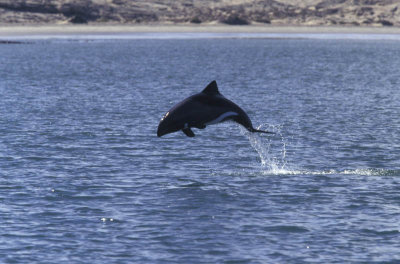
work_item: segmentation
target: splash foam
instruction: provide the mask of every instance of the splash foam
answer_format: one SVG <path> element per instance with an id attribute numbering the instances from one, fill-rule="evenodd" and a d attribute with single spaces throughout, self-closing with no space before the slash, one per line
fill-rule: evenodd
<path id="1" fill-rule="evenodd" d="M 257 152 L 261 161 L 261 166 L 264 172 L 271 174 L 292 174 L 293 172 L 289 167 L 287 163 L 286 156 L 287 151 L 286 147 L 288 143 L 287 139 L 284 138 L 281 131 L 282 127 L 279 125 L 275 125 L 265 124 L 260 126 L 256 128 L 276 133 L 273 135 L 263 136 L 255 133 L 251 133 L 244 129 L 245 128 L 240 127 L 241 133 L 247 137 L 249 141 L 252 146 Z"/>
<path id="2" fill-rule="evenodd" d="M 281 125 L 276 125 L 264 124 L 256 128 L 259 129 L 275 132 L 275 135 L 269 135 L 267 136 L 249 132 L 240 126 L 241 133 L 247 137 L 252 147 L 255 149 L 259 156 L 261 163 L 261 173 L 264 175 L 336 175 L 334 174 L 343 175 L 353 175 L 376 176 L 400 176 L 400 170 L 393 170 L 370 168 L 364 168 L 350 169 L 336 170 L 310 171 L 292 167 L 293 164 L 288 165 L 287 154 L 287 148 L 289 141 L 283 135 Z"/>

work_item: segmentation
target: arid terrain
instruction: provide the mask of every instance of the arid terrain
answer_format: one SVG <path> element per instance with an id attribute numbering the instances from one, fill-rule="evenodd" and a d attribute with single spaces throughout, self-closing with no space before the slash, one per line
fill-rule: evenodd
<path id="1" fill-rule="evenodd" d="M 95 23 L 118 24 L 174 24 L 178 23 L 209 24 L 221 23 L 234 25 L 257 24 L 313 26 L 327 26 L 331 25 L 342 26 L 400 26 L 400 0 L 306 0 L 302 1 L 286 0 L 221 0 L 213 1 L 175 0 L 139 0 L 135 1 L 123 0 L 26 0 L 0 0 L 0 24 L 78 24 Z"/>

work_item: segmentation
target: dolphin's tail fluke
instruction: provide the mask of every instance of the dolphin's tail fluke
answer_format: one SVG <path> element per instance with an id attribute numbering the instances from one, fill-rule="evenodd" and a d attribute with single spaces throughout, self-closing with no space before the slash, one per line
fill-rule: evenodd
<path id="1" fill-rule="evenodd" d="M 273 132 L 267 131 L 255 129 L 256 128 L 250 128 L 248 129 L 249 131 L 254 133 L 254 132 L 258 133 L 271 134 L 276 134 Z"/>

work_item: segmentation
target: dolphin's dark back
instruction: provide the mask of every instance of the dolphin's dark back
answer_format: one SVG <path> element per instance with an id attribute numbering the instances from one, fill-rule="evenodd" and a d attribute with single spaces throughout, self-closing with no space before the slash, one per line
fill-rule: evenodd
<path id="1" fill-rule="evenodd" d="M 205 95 L 200 99 L 206 104 L 221 107 L 227 109 L 231 109 L 231 111 L 238 113 L 238 115 L 233 116 L 231 119 L 245 127 L 247 129 L 253 128 L 252 123 L 250 119 L 243 109 L 241 108 L 233 102 L 226 98 L 221 94 L 219 92 L 217 84 L 214 79 L 201 93 Z"/>

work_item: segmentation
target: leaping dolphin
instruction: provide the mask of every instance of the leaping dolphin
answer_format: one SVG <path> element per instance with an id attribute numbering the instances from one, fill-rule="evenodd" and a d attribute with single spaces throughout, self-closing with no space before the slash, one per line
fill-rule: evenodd
<path id="1" fill-rule="evenodd" d="M 232 120 L 240 124 L 250 132 L 267 133 L 272 133 L 272 132 L 254 129 L 251 121 L 246 113 L 237 105 L 219 93 L 216 81 L 214 80 L 201 92 L 189 97 L 172 107 L 162 118 L 159 124 L 157 132 L 158 137 L 181 130 L 189 137 L 194 137 L 195 135 L 191 129 L 192 128 L 204 129 L 206 126 L 223 122 L 228 120 Z"/>

